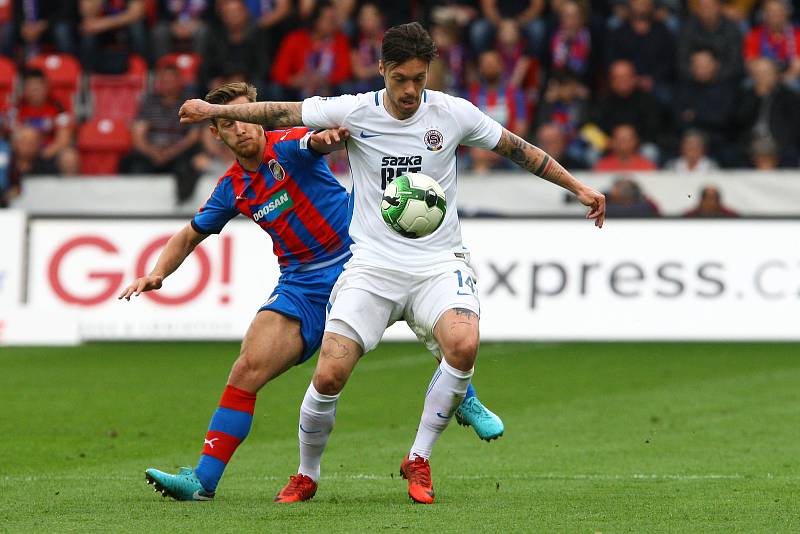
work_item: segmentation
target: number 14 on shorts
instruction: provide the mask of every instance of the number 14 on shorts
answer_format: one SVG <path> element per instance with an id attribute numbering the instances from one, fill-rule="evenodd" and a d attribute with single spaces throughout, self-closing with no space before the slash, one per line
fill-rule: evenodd
<path id="1" fill-rule="evenodd" d="M 457 277 L 458 285 L 457 295 L 475 295 L 477 291 L 476 288 L 476 282 L 473 277 L 469 273 L 465 276 L 459 269 L 454 271 Z"/>

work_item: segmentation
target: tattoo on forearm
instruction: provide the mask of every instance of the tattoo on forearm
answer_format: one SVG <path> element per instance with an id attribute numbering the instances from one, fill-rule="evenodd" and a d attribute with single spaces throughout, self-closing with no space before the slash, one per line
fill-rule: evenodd
<path id="1" fill-rule="evenodd" d="M 502 135 L 500 140 L 493 151 L 507 158 L 532 173 L 558 185 L 563 185 L 568 173 L 560 164 L 543 151 L 512 133 L 505 130 Z"/>
<path id="2" fill-rule="evenodd" d="M 226 105 L 222 107 L 221 117 L 244 122 L 260 124 L 269 129 L 302 125 L 301 102 L 259 102 L 246 104 Z"/>

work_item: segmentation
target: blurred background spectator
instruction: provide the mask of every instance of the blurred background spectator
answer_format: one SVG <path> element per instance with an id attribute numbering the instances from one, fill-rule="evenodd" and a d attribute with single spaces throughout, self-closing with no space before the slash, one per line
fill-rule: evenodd
<path id="1" fill-rule="evenodd" d="M 545 6 L 545 0 L 480 0 L 480 18 L 472 24 L 470 31 L 470 37 L 471 45 L 474 50 L 481 51 L 492 48 L 497 38 L 498 31 L 504 24 L 517 26 L 523 34 L 531 54 L 540 56 L 546 36 L 546 27 L 542 16 Z"/>
<path id="2" fill-rule="evenodd" d="M 721 191 L 715 186 L 706 186 L 701 190 L 700 199 L 696 207 L 686 212 L 683 216 L 693 218 L 718 217 L 738 217 L 737 213 L 723 205 L 721 201 Z"/>
<path id="3" fill-rule="evenodd" d="M 232 76 L 239 75 L 253 83 L 263 95 L 267 74 L 274 54 L 269 48 L 263 33 L 258 30 L 242 0 L 217 0 L 216 7 L 220 22 L 211 26 L 202 49 L 202 62 L 199 75 L 199 94 L 203 95 L 212 88 L 220 85 L 222 80 Z"/>
<path id="4" fill-rule="evenodd" d="M 770 59 L 758 58 L 749 63 L 752 85 L 738 102 L 739 121 L 743 128 L 746 146 L 755 141 L 762 139 L 770 139 L 776 144 L 779 165 L 783 167 L 797 167 L 800 154 L 800 103 L 796 94 L 782 84 L 777 64 Z"/>
<path id="5" fill-rule="evenodd" d="M 632 62 L 638 75 L 636 85 L 644 92 L 653 94 L 662 105 L 668 105 L 671 97 L 671 86 L 674 76 L 676 57 L 676 49 L 673 37 L 665 25 L 657 19 L 654 0 L 629 0 L 627 20 L 618 28 L 608 33 L 607 58 L 608 63 L 623 59 Z"/>
<path id="6" fill-rule="evenodd" d="M 13 0 L 13 17 L 15 33 L 12 37 L 19 46 L 19 53 L 25 60 L 45 51 L 49 47 L 61 52 L 72 54 L 76 52 L 76 43 L 75 34 L 78 14 L 77 7 L 77 2 L 54 0 Z M 11 54 L 11 51 L 2 53 Z"/>
<path id="7" fill-rule="evenodd" d="M 121 74 L 128 70 L 130 53 L 134 53 L 148 59 L 148 34 L 144 19 L 145 11 L 145 0 L 79 0 L 79 14 L 80 56 L 82 64 L 88 71 L 107 74 Z"/>
<path id="8" fill-rule="evenodd" d="M 530 105 L 522 89 L 512 86 L 510 80 L 504 80 L 503 62 L 499 53 L 495 51 L 487 51 L 480 54 L 479 61 L 478 80 L 471 88 L 469 92 L 469 100 L 485 113 L 501 124 L 510 131 L 523 138 L 527 136 L 530 125 L 529 109 Z M 484 173 L 494 167 L 505 164 L 506 160 L 493 152 L 472 148 L 470 152 L 473 160 L 473 170 L 480 173 Z"/>
<path id="9" fill-rule="evenodd" d="M 718 160 L 730 163 L 737 157 L 735 146 L 736 131 L 734 125 L 737 95 L 737 88 L 732 82 L 721 79 L 719 72 L 719 63 L 711 49 L 698 49 L 691 54 L 691 73 L 690 78 L 680 83 L 675 100 L 675 117 L 680 132 L 692 129 L 701 131 L 706 137 L 710 153 Z"/>
<path id="10" fill-rule="evenodd" d="M 192 194 L 199 175 L 192 163 L 200 136 L 199 125 L 184 125 L 175 120 L 178 115 L 178 110 L 185 97 L 180 72 L 174 66 L 165 66 L 158 69 L 153 93 L 148 95 L 132 128 L 133 151 L 122 166 L 129 173 L 143 174 L 152 173 L 164 173 L 175 174 L 177 181 L 178 202 L 186 201 Z"/>
<path id="11" fill-rule="evenodd" d="M 648 171 L 656 169 L 656 165 L 640 153 L 639 137 L 633 125 L 627 124 L 621 124 L 614 127 L 611 138 L 609 154 L 600 159 L 594 166 L 594 170 L 603 172 L 614 171 Z"/>
<path id="12" fill-rule="evenodd" d="M 782 78 L 796 90 L 800 90 L 800 31 L 790 20 L 791 5 L 785 0 L 764 0 L 762 7 L 762 24 L 756 27 L 747 34 L 745 41 L 745 58 L 749 67 L 757 58 L 765 58 L 775 62 L 782 74 Z"/>
<path id="13" fill-rule="evenodd" d="M 381 89 L 384 81 L 378 72 L 378 64 L 381 52 L 382 35 L 385 29 L 382 15 L 374 3 L 364 3 L 358 13 L 356 34 L 352 42 L 352 56 L 351 60 L 354 82 L 353 93 L 366 92 Z"/>
<path id="14" fill-rule="evenodd" d="M 615 180 L 610 190 L 605 193 L 606 197 L 607 217 L 612 218 L 641 217 L 656 217 L 660 216 L 659 210 L 655 203 L 642 192 L 639 184 L 629 177 L 620 177 Z"/>
<path id="15" fill-rule="evenodd" d="M 608 90 L 593 106 L 593 112 L 591 122 L 595 123 L 606 135 L 610 135 L 613 129 L 620 124 L 628 124 L 633 125 L 640 138 L 646 143 L 650 144 L 658 154 L 657 145 L 658 141 L 663 134 L 661 130 L 661 117 L 658 104 L 651 94 L 639 88 L 637 81 L 637 76 L 633 63 L 626 60 L 619 60 L 612 63 L 609 68 L 609 79 Z"/>
<path id="16" fill-rule="evenodd" d="M 559 4 L 557 9 L 558 19 L 558 26 L 549 41 L 548 52 L 545 56 L 545 61 L 548 65 L 548 72 L 568 70 L 576 74 L 583 83 L 588 84 L 593 82 L 596 75 L 595 56 L 591 34 L 582 5 L 573 0 L 565 0 Z"/>
<path id="17" fill-rule="evenodd" d="M 327 96 L 340 93 L 343 85 L 351 80 L 352 70 L 350 45 L 347 37 L 341 30 L 338 17 L 334 7 L 330 2 L 318 1 L 309 19 L 307 28 L 293 31 L 287 35 L 278 51 L 271 73 L 274 83 L 270 94 L 276 100 L 296 100 L 315 95 Z"/>
<path id="18" fill-rule="evenodd" d="M 560 125 L 553 123 L 544 123 L 539 126 L 536 132 L 535 141 L 536 145 L 549 154 L 567 168 L 579 170 L 587 168 L 586 161 L 574 157 L 568 150 L 568 138 L 564 133 Z"/>
<path id="19" fill-rule="evenodd" d="M 589 89 L 581 83 L 576 75 L 569 71 L 559 71 L 549 78 L 544 95 L 537 112 L 536 124 L 554 124 L 559 127 L 567 144 L 565 149 L 573 162 L 579 162 L 580 168 L 585 168 L 592 158 L 591 147 L 580 134 L 581 129 L 587 120 L 589 111 Z"/>
<path id="20" fill-rule="evenodd" d="M 68 150 L 74 150 L 74 121 L 72 115 L 64 109 L 62 105 L 50 96 L 47 81 L 43 73 L 39 70 L 28 70 L 23 75 L 23 84 L 22 95 L 18 105 L 15 119 L 16 125 L 25 125 L 37 129 L 41 135 L 42 143 L 39 156 L 44 160 L 51 161 L 59 157 L 64 152 Z"/>
<path id="21" fill-rule="evenodd" d="M 190 53 L 200 53 L 207 32 L 207 21 L 211 15 L 211 0 L 160 0 L 158 4 L 158 13 L 159 17 L 153 28 L 153 50 L 155 58 L 160 58 L 169 53 L 177 52 Z"/>
<path id="22" fill-rule="evenodd" d="M 718 164 L 706 155 L 706 138 L 699 130 L 687 130 L 683 135 L 680 146 L 680 153 L 679 157 L 667 163 L 666 169 L 683 174 L 695 173 L 700 174 L 704 174 L 718 169 Z"/>
<path id="23" fill-rule="evenodd" d="M 691 57 L 695 52 L 702 50 L 711 51 L 719 63 L 718 76 L 721 81 L 738 81 L 742 74 L 742 35 L 735 22 L 731 20 L 723 14 L 723 6 L 721 0 L 696 0 L 693 12 L 686 23 L 679 38 L 678 49 L 679 73 L 684 80 L 692 78 Z"/>

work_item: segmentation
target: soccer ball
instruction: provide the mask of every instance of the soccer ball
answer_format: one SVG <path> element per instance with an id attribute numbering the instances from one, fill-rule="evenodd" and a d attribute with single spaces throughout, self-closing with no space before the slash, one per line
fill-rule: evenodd
<path id="1" fill-rule="evenodd" d="M 418 238 L 426 236 L 438 229 L 444 219 L 446 211 L 446 198 L 443 190 L 436 180 L 424 174 L 418 173 L 406 173 L 396 178 L 386 186 L 381 205 L 381 211 L 383 218 L 387 225 L 402 236 L 410 238 Z"/>

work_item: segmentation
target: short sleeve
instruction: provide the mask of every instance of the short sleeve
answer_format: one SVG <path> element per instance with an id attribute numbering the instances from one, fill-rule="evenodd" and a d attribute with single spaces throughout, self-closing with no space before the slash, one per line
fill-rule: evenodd
<path id="1" fill-rule="evenodd" d="M 343 95 L 335 97 L 312 97 L 303 101 L 302 106 L 302 121 L 304 125 L 313 128 L 336 128 L 342 126 L 346 117 L 357 105 L 357 96 L 353 95 Z"/>
<path id="2" fill-rule="evenodd" d="M 452 107 L 454 117 L 460 126 L 462 133 L 461 144 L 491 150 L 495 148 L 499 142 L 503 129 L 502 125 L 482 112 L 473 104 L 461 98 L 453 98 L 454 104 Z"/>
<path id="3" fill-rule="evenodd" d="M 204 234 L 215 234 L 219 233 L 228 221 L 235 217 L 239 213 L 235 206 L 235 196 L 233 190 L 232 181 L 230 176 L 226 176 L 220 180 L 205 205 L 198 210 L 191 222 L 192 227 L 199 233 Z"/>

